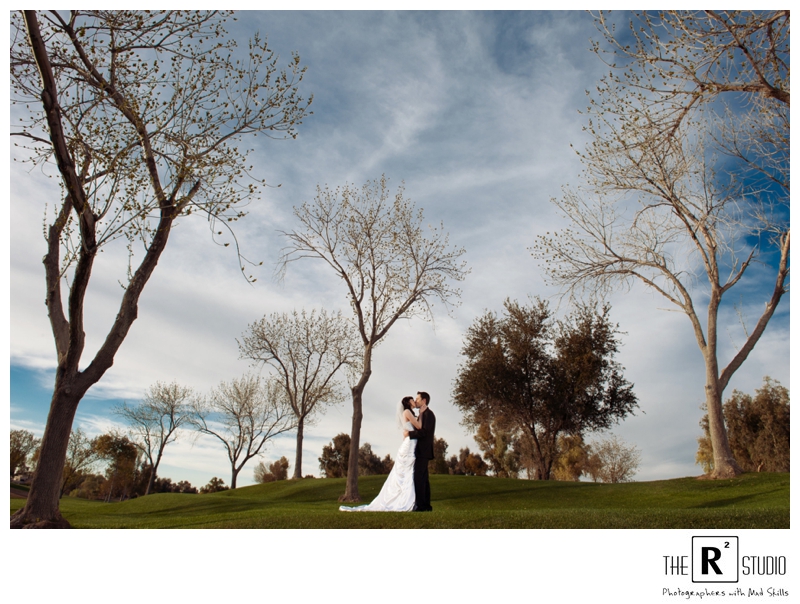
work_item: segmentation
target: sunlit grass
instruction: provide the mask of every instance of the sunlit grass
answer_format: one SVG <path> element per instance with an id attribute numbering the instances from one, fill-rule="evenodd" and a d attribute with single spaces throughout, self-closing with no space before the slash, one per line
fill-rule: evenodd
<path id="1" fill-rule="evenodd" d="M 728 480 L 702 481 L 692 478 L 612 485 L 591 483 L 549 482 L 462 476 L 431 476 L 434 512 L 415 514 L 391 513 L 340 513 L 337 499 L 344 491 L 344 479 L 310 479 L 277 482 L 206 495 L 176 494 L 156 494 L 120 503 L 106 503 L 69 498 L 61 499 L 61 512 L 75 528 L 554 528 L 705 528 L 789 528 L 789 473 L 753 473 Z M 371 476 L 359 479 L 359 490 L 365 503 L 377 495 L 386 477 Z M 24 499 L 11 499 L 12 514 L 24 504 Z"/>

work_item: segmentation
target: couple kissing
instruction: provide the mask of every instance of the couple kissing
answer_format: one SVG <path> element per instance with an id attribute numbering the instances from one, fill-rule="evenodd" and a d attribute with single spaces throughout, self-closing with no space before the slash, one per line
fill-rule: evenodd
<path id="1" fill-rule="evenodd" d="M 371 503 L 355 507 L 340 506 L 340 511 L 393 511 L 397 512 L 418 511 L 432 511 L 428 467 L 428 462 L 434 458 L 434 436 L 436 419 L 429 407 L 430 397 L 427 392 L 419 391 L 416 397 L 404 397 L 399 404 L 397 414 L 398 426 L 403 432 L 403 440 L 400 446 L 395 463 L 379 494 Z M 414 414 L 415 408 L 419 414 Z"/>

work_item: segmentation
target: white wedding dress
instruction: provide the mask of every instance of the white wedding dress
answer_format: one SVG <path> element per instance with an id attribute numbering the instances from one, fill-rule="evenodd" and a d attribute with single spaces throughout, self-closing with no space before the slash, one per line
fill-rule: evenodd
<path id="1" fill-rule="evenodd" d="M 414 475 L 413 470 L 415 458 L 416 439 L 405 437 L 400 446 L 394 465 L 377 497 L 370 504 L 354 507 L 340 506 L 339 510 L 349 512 L 407 512 L 413 510 L 415 502 Z M 414 429 L 410 422 L 406 422 L 404 428 L 409 431 Z"/>

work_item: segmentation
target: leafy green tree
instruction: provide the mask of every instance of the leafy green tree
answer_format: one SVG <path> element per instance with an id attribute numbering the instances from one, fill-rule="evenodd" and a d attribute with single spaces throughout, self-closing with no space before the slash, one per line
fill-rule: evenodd
<path id="1" fill-rule="evenodd" d="M 449 474 L 456 475 L 485 476 L 490 468 L 478 454 L 470 452 L 469 447 L 460 449 L 458 457 L 454 455 L 449 458 L 448 463 Z"/>
<path id="2" fill-rule="evenodd" d="M 467 454 L 463 461 L 464 470 L 466 475 L 480 476 L 484 476 L 487 474 L 489 467 L 480 456 L 474 453 L 469 453 L 469 449 L 467 448 Z"/>
<path id="3" fill-rule="evenodd" d="M 32 432 L 25 430 L 10 430 L 10 475 L 12 479 L 21 469 L 26 468 L 29 460 L 39 445 L 40 441 Z"/>
<path id="4" fill-rule="evenodd" d="M 349 468 L 350 442 L 350 436 L 345 433 L 340 433 L 333 438 L 330 444 L 323 447 L 322 454 L 318 460 L 320 469 L 324 477 L 331 478 L 338 478 L 346 476 Z"/>
<path id="5" fill-rule="evenodd" d="M 446 306 L 461 295 L 452 283 L 463 280 L 468 271 L 460 259 L 465 250 L 451 247 L 441 226 L 426 233 L 422 229 L 423 215 L 405 196 L 402 186 L 395 195 L 390 194 L 386 176 L 359 188 L 347 184 L 334 190 L 318 187 L 314 200 L 295 208 L 294 212 L 301 225 L 299 229 L 285 234 L 289 241 L 282 260 L 284 270 L 292 260 L 311 258 L 323 261 L 344 284 L 354 314 L 357 336 L 361 343 L 360 360 L 353 369 L 351 386 L 353 413 L 346 490 L 340 501 L 360 502 L 358 490 L 358 455 L 363 414 L 362 403 L 364 389 L 372 373 L 372 358 L 374 350 L 398 320 L 416 317 L 432 318 L 432 304 L 437 300 Z"/>
<path id="6" fill-rule="evenodd" d="M 767 376 L 762 387 L 756 390 L 755 397 L 735 390 L 723 406 L 723 412 L 732 451 L 737 462 L 744 471 L 753 472 L 790 472 L 790 415 L 789 390 Z M 710 442 L 708 414 L 700 421 L 705 435 L 698 440 L 699 445 L 697 458 L 707 472 L 713 471 L 713 458 L 708 455 Z"/>
<path id="7" fill-rule="evenodd" d="M 486 461 L 490 470 L 496 477 L 505 478 L 517 478 L 519 469 L 519 457 L 515 446 L 518 439 L 517 429 L 513 428 L 505 416 L 498 416 L 493 418 L 488 417 L 482 422 L 478 424 L 474 438 Z"/>
<path id="8" fill-rule="evenodd" d="M 523 470 L 526 476 L 529 480 L 538 478 L 538 473 L 537 452 L 535 448 L 535 443 L 522 432 L 518 431 L 515 436 L 513 442 L 513 450 L 518 468 L 518 477 L 522 477 Z M 556 451 L 556 459 L 561 453 Z M 558 439 L 556 445 L 558 448 Z"/>
<path id="9" fill-rule="evenodd" d="M 462 475 L 465 473 L 462 471 L 458 471 L 462 468 L 459 468 L 459 459 L 457 455 L 453 455 L 447 459 L 448 470 L 449 474 L 454 475 Z"/>
<path id="10" fill-rule="evenodd" d="M 176 492 L 183 493 L 198 494 L 198 489 L 193 486 L 189 482 L 184 480 L 185 481 L 179 481 L 176 486 L 177 490 Z"/>
<path id="11" fill-rule="evenodd" d="M 371 444 L 365 442 L 359 449 L 359 458 L 358 463 L 359 475 L 363 476 L 372 475 L 377 475 L 383 473 L 384 466 L 383 462 L 379 456 L 375 454 L 372 450 Z"/>
<path id="12" fill-rule="evenodd" d="M 553 201 L 571 225 L 561 231 L 539 236 L 533 255 L 542 260 L 550 282 L 577 296 L 586 291 L 601 295 L 615 288 L 629 289 L 637 282 L 666 299 L 672 309 L 686 314 L 705 364 L 705 395 L 713 460 L 712 478 L 730 478 L 742 472 L 731 449 L 722 411 L 723 392 L 762 336 L 789 285 L 790 225 L 790 134 L 790 11 L 706 11 L 641 12 L 634 15 L 628 28 L 618 27 L 602 12 L 596 20 L 605 42 L 594 47 L 611 68 L 589 98 L 587 132 L 591 139 L 580 156 L 585 168 L 579 189 L 566 188 L 562 197 Z M 743 332 L 731 355 L 723 357 L 719 348 L 719 315 L 732 311 L 743 294 L 760 310 L 751 323 L 742 315 Z"/>
<path id="13" fill-rule="evenodd" d="M 93 500 L 106 499 L 109 488 L 109 481 L 103 476 L 99 474 L 89 474 L 84 476 L 78 486 L 70 492 L 70 496 Z"/>
<path id="14" fill-rule="evenodd" d="M 11 81 L 13 110 L 21 113 L 13 128 L 19 158 L 40 167 L 31 175 L 57 173 L 62 190 L 47 211 L 45 230 L 47 249 L 44 259 L 47 310 L 55 343 L 57 370 L 39 463 L 25 506 L 12 517 L 12 526 L 68 526 L 58 509 L 64 462 L 74 415 L 85 393 L 105 375 L 137 317 L 139 298 L 165 251 L 174 222 L 196 213 L 208 219 L 215 237 L 245 215 L 241 207 L 257 195 L 261 183 L 248 178 L 247 156 L 253 147 L 241 143 L 246 136 L 294 137 L 309 108 L 296 88 L 305 72 L 295 54 L 284 71 L 278 68 L 277 59 L 258 35 L 249 44 L 242 61 L 224 27 L 230 12 L 184 11 L 50 11 L 14 11 L 11 16 Z M 105 289 L 89 286 L 91 278 L 110 273 L 95 266 L 103 249 L 115 242 L 130 252 L 127 271 L 111 278 L 124 284 L 117 314 L 106 335 L 92 338 L 102 343 L 94 353 L 85 355 L 87 292 Z"/>
<path id="15" fill-rule="evenodd" d="M 269 469 L 270 473 L 275 476 L 276 480 L 287 480 L 288 476 L 288 471 L 289 463 L 288 459 L 284 455 L 280 459 L 270 464 Z"/>
<path id="16" fill-rule="evenodd" d="M 383 459 L 381 463 L 382 464 L 382 468 L 380 473 L 384 475 L 388 475 L 392 470 L 395 462 L 388 453 Z"/>
<path id="17" fill-rule="evenodd" d="M 558 437 L 563 434 L 575 435 L 608 428 L 628 415 L 638 404 L 631 385 L 622 375 L 622 367 L 614 361 L 619 345 L 616 328 L 610 321 L 608 305 L 599 310 L 593 305 L 580 305 L 564 319 L 555 321 L 546 302 L 537 299 L 528 306 L 506 300 L 502 317 L 490 311 L 475 320 L 466 333 L 462 354 L 466 360 L 459 369 L 454 388 L 454 402 L 464 415 L 463 424 L 477 433 L 475 438 L 493 472 L 500 476 L 515 476 L 519 469 L 520 448 L 514 442 L 523 439 L 535 466 L 536 478 L 549 480 L 558 455 Z"/>
<path id="18" fill-rule="evenodd" d="M 133 495 L 138 476 L 137 469 L 139 458 L 138 448 L 125 436 L 114 431 L 100 436 L 93 440 L 93 446 L 98 457 L 107 463 L 107 468 L 105 473 L 107 481 L 107 488 L 105 492 L 106 501 L 127 499 Z"/>
<path id="19" fill-rule="evenodd" d="M 158 477 L 154 482 L 148 494 L 151 493 L 167 493 L 176 492 L 176 486 L 169 477 Z M 141 472 L 147 483 L 144 488 L 143 495 L 149 484 L 149 480 L 150 472 Z"/>
<path id="20" fill-rule="evenodd" d="M 284 455 L 280 459 L 274 462 L 267 467 L 263 461 L 258 463 L 254 471 L 254 477 L 257 483 L 265 483 L 282 480 L 286 480 L 288 476 L 289 461 Z"/>
<path id="21" fill-rule="evenodd" d="M 212 477 L 208 484 L 203 487 L 201 487 L 200 492 L 202 494 L 206 494 L 219 492 L 229 490 L 229 487 L 225 485 L 224 481 L 217 477 Z"/>
<path id="22" fill-rule="evenodd" d="M 557 443 L 559 454 L 553 470 L 553 475 L 556 480 L 568 481 L 578 481 L 585 471 L 587 462 L 591 453 L 591 448 L 583 439 L 582 435 L 560 435 Z"/>
<path id="23" fill-rule="evenodd" d="M 327 445 L 323 447 L 322 455 L 319 459 L 320 469 L 324 477 L 331 478 L 346 477 L 349 470 L 350 436 L 345 433 L 340 433 Z M 394 465 L 394 461 L 388 453 L 382 460 L 373 450 L 370 443 L 364 443 L 359 449 L 359 457 L 358 470 L 361 476 L 388 474 Z"/>
<path id="24" fill-rule="evenodd" d="M 448 474 L 449 470 L 446 457 L 447 453 L 448 443 L 442 438 L 434 438 L 434 459 L 429 461 L 429 474 Z"/>
<path id="25" fill-rule="evenodd" d="M 700 423 L 700 425 L 706 435 L 702 436 L 697 439 L 698 447 L 695 460 L 697 465 L 701 465 L 705 474 L 709 476 L 712 472 L 714 467 L 714 456 L 710 438 L 707 434 L 707 414 Z"/>
<path id="26" fill-rule="evenodd" d="M 263 461 L 259 461 L 256 465 L 254 469 L 254 479 L 257 483 L 261 483 L 261 484 L 269 482 L 274 481 L 274 477 L 270 473 L 269 469 Z"/>

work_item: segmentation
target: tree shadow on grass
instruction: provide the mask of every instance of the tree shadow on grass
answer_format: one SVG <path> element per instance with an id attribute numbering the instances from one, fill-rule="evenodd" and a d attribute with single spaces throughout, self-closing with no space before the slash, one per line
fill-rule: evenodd
<path id="1" fill-rule="evenodd" d="M 697 509 L 708 508 L 729 507 L 758 499 L 762 499 L 767 495 L 779 493 L 783 493 L 785 489 L 780 488 L 776 488 L 768 491 L 763 491 L 756 493 L 727 498 L 713 500 L 690 506 L 687 506 L 688 509 Z"/>

